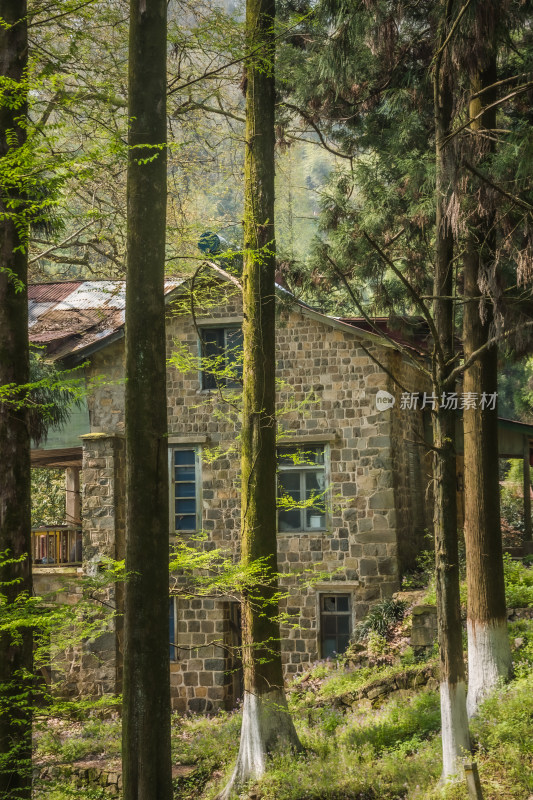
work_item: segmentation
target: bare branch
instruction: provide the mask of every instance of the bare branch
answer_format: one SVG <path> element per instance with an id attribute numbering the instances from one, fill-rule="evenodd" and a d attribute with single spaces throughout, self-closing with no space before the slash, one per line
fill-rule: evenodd
<path id="1" fill-rule="evenodd" d="M 40 259 L 45 257 L 54 251 L 62 248 L 66 246 L 71 240 L 94 223 L 91 221 L 80 228 L 74 232 L 61 242 L 55 245 L 50 246 L 48 249 L 40 253 L 28 260 L 28 264 L 34 263 Z"/>
<path id="2" fill-rule="evenodd" d="M 334 155 L 349 160 L 351 164 L 353 160 L 353 156 L 341 152 L 328 145 L 322 133 L 319 128 L 309 116 L 302 110 L 296 106 L 286 102 L 283 102 L 278 105 L 291 109 L 297 113 L 311 126 L 318 136 L 323 147 L 328 151 Z"/>

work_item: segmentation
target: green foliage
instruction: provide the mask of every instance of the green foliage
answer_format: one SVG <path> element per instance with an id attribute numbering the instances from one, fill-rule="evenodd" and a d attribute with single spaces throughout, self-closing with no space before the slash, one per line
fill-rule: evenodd
<path id="1" fill-rule="evenodd" d="M 435 566 L 435 556 L 433 550 L 428 549 L 423 551 L 417 556 L 415 569 L 410 572 L 406 572 L 402 578 L 402 590 L 407 591 L 425 588 L 428 584 L 434 572 Z"/>
<path id="2" fill-rule="evenodd" d="M 102 719 L 94 715 L 79 722 L 57 718 L 37 721 L 37 742 L 36 759 L 46 756 L 55 756 L 57 761 L 66 763 L 91 757 L 94 758 L 105 755 L 106 759 L 120 757 L 120 740 L 121 724 L 116 712 L 113 719 Z"/>
<path id="3" fill-rule="evenodd" d="M 71 406 L 80 404 L 87 391 L 80 367 L 66 372 L 58 369 L 57 365 L 46 360 L 41 353 L 32 348 L 30 352 L 30 382 L 25 385 L 3 384 L 0 388 L 0 402 L 17 409 L 24 407 L 28 410 L 30 435 L 36 448 L 46 439 L 47 432 L 51 428 L 60 429 L 68 422 Z"/>
<path id="4" fill-rule="evenodd" d="M 440 714 L 438 693 L 424 689 L 401 697 L 391 696 L 376 708 L 365 701 L 343 710 L 334 706 L 332 700 L 350 688 L 361 687 L 378 679 L 393 678 L 401 668 L 360 669 L 347 674 L 333 662 L 317 665 L 311 672 L 313 678 L 329 678 L 311 702 L 302 703 L 294 692 L 290 696 L 291 712 L 305 750 L 304 754 L 275 753 L 264 778 L 250 790 L 265 800 L 422 800 L 467 800 L 467 789 L 462 782 L 450 788 L 435 790 L 441 768 L 439 727 Z M 516 654 L 525 664 L 518 678 L 486 701 L 472 727 L 475 747 L 485 797 L 522 800 L 532 792 L 530 761 L 533 745 L 531 721 L 533 709 L 530 685 L 533 658 L 526 667 L 524 656 L 533 641 L 533 625 L 529 620 L 512 624 L 512 636 L 524 640 Z M 172 721 L 173 765 L 187 767 L 174 781 L 175 800 L 214 800 L 231 770 L 238 750 L 241 716 L 239 711 L 232 713 L 220 712 L 214 716 L 174 715 Z M 83 756 L 104 753 L 113 757 L 120 751 L 119 720 L 85 716 L 38 735 L 37 757 L 61 761 L 78 753 Z M 82 797 L 99 798 L 83 788 L 75 789 L 64 782 L 38 786 L 36 800 L 77 800 Z"/>
<path id="5" fill-rule="evenodd" d="M 518 420 L 531 423 L 533 419 L 533 358 L 529 357 L 513 362 L 510 358 L 506 358 L 499 371 L 498 378 L 498 409 L 499 415 L 505 418 Z"/>
<path id="6" fill-rule="evenodd" d="M 533 696 L 531 690 L 531 673 L 495 692 L 483 705 L 477 719 L 473 722 L 472 731 L 479 755 L 480 776 L 483 785 L 489 787 L 493 794 L 488 796 L 509 798 L 511 800 L 521 800 L 528 797 L 533 791 L 533 774 L 531 770 L 531 754 L 533 750 Z"/>
<path id="7" fill-rule="evenodd" d="M 519 560 L 515 560 L 508 554 L 504 554 L 504 573 L 506 598 L 507 606 L 511 608 L 528 607 L 533 607 L 533 567 L 527 566 Z"/>
<path id="8" fill-rule="evenodd" d="M 388 701 L 379 709 L 371 709 L 360 706 L 352 712 L 343 713 L 331 708 L 317 708 L 295 717 L 298 734 L 307 752 L 299 756 L 287 753 L 274 754 L 270 768 L 255 790 L 266 800 L 361 800 L 391 800 L 395 798 L 411 796 L 411 792 L 436 780 L 440 766 L 437 750 L 438 740 L 435 736 L 440 724 L 439 703 L 437 695 L 431 692 L 421 694 L 410 699 Z M 216 785 L 205 794 L 206 798 L 215 797 Z"/>
<path id="9" fill-rule="evenodd" d="M 291 707 L 307 707 L 314 705 L 316 701 L 329 701 L 347 694 L 355 693 L 376 682 L 392 681 L 398 676 L 406 672 L 403 664 L 386 665 L 374 667 L 361 667 L 355 670 L 344 670 L 333 663 L 324 674 L 325 679 L 318 688 L 303 695 L 299 692 L 291 693 Z M 427 662 L 419 664 L 420 672 L 427 666 Z M 315 677 L 321 677 L 320 673 L 316 670 L 311 674 Z"/>
<path id="10" fill-rule="evenodd" d="M 513 656 L 513 665 L 514 673 L 517 678 L 525 678 L 533 674 L 533 621 L 529 620 L 520 620 L 515 622 L 509 623 L 509 634 Z"/>
<path id="11" fill-rule="evenodd" d="M 46 525 L 65 524 L 65 471 L 60 469 L 34 468 L 31 471 L 31 524 L 33 528 Z"/>
<path id="12" fill-rule="evenodd" d="M 509 554 L 505 553 L 503 557 L 504 563 L 504 572 L 506 599 L 507 607 L 512 608 L 529 607 L 533 606 L 533 568 L 522 561 L 513 559 Z M 436 605 L 435 584 L 434 579 L 432 579 L 424 598 L 424 603 Z M 463 576 L 460 587 L 461 604 L 466 607 L 467 601 L 467 592 L 466 581 Z"/>
<path id="13" fill-rule="evenodd" d="M 358 623 L 354 630 L 354 639 L 359 640 L 368 639 L 371 633 L 375 634 L 384 639 L 390 631 L 390 628 L 403 618 L 407 604 L 406 602 L 390 598 L 374 605 L 362 621 Z"/>
<path id="14" fill-rule="evenodd" d="M 91 704 L 87 702 L 74 703 L 60 699 L 63 672 L 68 666 L 68 658 L 87 641 L 94 640 L 107 631 L 113 612 L 107 600 L 107 590 L 114 581 L 123 577 L 123 565 L 112 563 L 102 565 L 101 573 L 81 581 L 75 604 L 68 602 L 68 586 L 41 597 L 20 591 L 10 603 L 5 593 L 18 579 L 0 583 L 0 633 L 5 646 L 20 646 L 31 634 L 33 638 L 33 672 L 28 671 L 12 675 L 9 681 L 0 684 L 0 715 L 19 722 L 20 728 L 29 722 L 37 709 L 41 720 L 63 714 L 72 715 L 72 711 L 86 715 Z M 19 772 L 31 771 L 31 765 L 18 755 L 19 742 L 15 740 L 11 752 L 2 755 L 5 761 L 0 758 L 0 771 L 14 757 L 19 758 Z M 14 559 L 6 552 L 0 554 L 0 571 L 26 558 Z M 49 686 L 41 675 L 41 670 L 54 671 L 53 686 Z"/>
<path id="15" fill-rule="evenodd" d="M 522 533 L 524 532 L 524 509 L 523 498 L 517 491 L 516 486 L 504 485 L 500 488 L 500 507 L 502 520 L 515 531 Z"/>
<path id="16" fill-rule="evenodd" d="M 370 630 L 366 636 L 367 650 L 370 655 L 377 656 L 385 655 L 389 650 L 389 644 L 385 636 L 374 630 Z"/>

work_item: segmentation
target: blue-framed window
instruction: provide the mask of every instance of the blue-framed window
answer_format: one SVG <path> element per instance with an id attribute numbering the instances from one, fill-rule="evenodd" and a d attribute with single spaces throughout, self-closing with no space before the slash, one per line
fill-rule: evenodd
<path id="1" fill-rule="evenodd" d="M 170 449 L 171 507 L 171 526 L 175 532 L 186 531 L 196 531 L 201 528 L 200 515 L 200 458 L 199 447 L 174 447 Z"/>

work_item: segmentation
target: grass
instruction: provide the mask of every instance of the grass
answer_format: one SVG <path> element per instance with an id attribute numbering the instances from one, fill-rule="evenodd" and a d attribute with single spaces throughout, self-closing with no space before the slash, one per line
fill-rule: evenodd
<path id="1" fill-rule="evenodd" d="M 377 709 L 367 700 L 341 711 L 328 700 L 403 671 L 404 667 L 363 668 L 347 674 L 338 663 L 318 664 L 307 676 L 316 682 L 311 690 L 306 690 L 304 703 L 296 691 L 290 695 L 290 706 L 305 752 L 300 755 L 280 751 L 273 756 L 268 773 L 242 796 L 266 800 L 469 800 L 464 782 L 436 790 L 441 767 L 440 717 L 438 692 L 427 689 L 390 695 Z M 487 700 L 471 729 L 485 800 L 527 800 L 533 792 L 533 621 L 521 621 L 510 625 L 517 677 Z M 240 712 L 218 714 L 210 718 L 197 716 L 173 717 L 172 733 L 173 765 L 193 765 L 195 769 L 174 780 L 174 800 L 213 800 L 231 773 L 239 745 Z M 69 736 L 66 725 L 41 736 L 38 755 L 43 759 L 60 761 L 97 753 L 116 756 L 120 748 L 120 728 L 118 720 L 89 719 L 73 726 Z M 99 800 L 106 795 L 99 789 L 90 790 L 68 786 L 64 780 L 36 792 L 36 800 Z"/>

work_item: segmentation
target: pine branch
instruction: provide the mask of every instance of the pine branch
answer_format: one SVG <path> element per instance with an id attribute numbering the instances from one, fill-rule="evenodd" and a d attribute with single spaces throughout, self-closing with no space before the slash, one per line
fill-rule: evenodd
<path id="1" fill-rule="evenodd" d="M 500 186 L 496 184 L 484 175 L 471 164 L 465 160 L 463 162 L 464 166 L 478 178 L 486 183 L 498 192 L 517 205 L 530 213 L 533 212 L 533 206 L 525 201 L 508 192 Z"/>
<path id="2" fill-rule="evenodd" d="M 474 117 L 471 117 L 456 130 L 449 134 L 443 142 L 443 146 L 447 145 L 451 140 L 466 128 L 470 126 L 474 122 L 484 116 L 486 112 L 501 105 L 505 102 L 530 90 L 533 86 L 533 80 L 517 88 L 516 90 L 482 108 Z"/>
<path id="3" fill-rule="evenodd" d="M 502 79 L 488 86 L 484 87 L 470 96 L 470 100 L 476 99 L 485 93 L 494 90 L 494 89 L 512 82 L 518 80 L 528 77 L 531 73 L 526 72 L 517 75 Z"/>
<path id="4" fill-rule="evenodd" d="M 326 257 L 336 273 L 342 280 L 348 293 L 362 316 L 372 329 L 380 338 L 384 338 L 397 349 L 419 369 L 431 379 L 431 374 L 399 343 L 393 339 L 384 331 L 376 326 L 375 322 L 367 314 L 364 308 L 347 280 L 345 275 L 342 271 L 330 256 L 326 253 Z M 390 372 L 381 364 L 361 345 L 365 351 L 392 379 L 404 392 L 408 390 L 398 382 Z"/>
<path id="5" fill-rule="evenodd" d="M 451 27 L 449 32 L 446 38 L 443 42 L 434 56 L 433 59 L 435 62 L 439 61 L 440 63 L 440 58 L 443 52 L 449 43 L 452 37 L 455 32 L 462 17 L 468 8 L 470 4 L 471 0 L 466 0 L 466 2 L 460 10 L 454 22 Z"/>
<path id="6" fill-rule="evenodd" d="M 420 309 L 430 329 L 433 338 L 434 344 L 443 363 L 445 361 L 444 356 L 436 328 L 432 317 L 427 306 L 416 291 L 390 258 L 384 253 L 376 242 L 363 230 L 363 234 L 382 259 L 390 268 L 407 289 L 414 302 Z"/>

